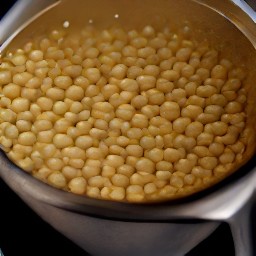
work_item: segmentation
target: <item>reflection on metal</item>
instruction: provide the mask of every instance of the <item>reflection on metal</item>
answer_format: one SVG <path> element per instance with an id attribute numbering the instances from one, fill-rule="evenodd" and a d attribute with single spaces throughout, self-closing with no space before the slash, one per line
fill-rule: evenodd
<path id="1" fill-rule="evenodd" d="M 248 14 L 255 23 L 256 23 L 256 1 L 254 0 L 232 0 L 235 4 L 239 6 L 242 10 Z"/>
<path id="2" fill-rule="evenodd" d="M 255 12 L 256 10 L 256 1 L 254 0 L 244 0 Z"/>

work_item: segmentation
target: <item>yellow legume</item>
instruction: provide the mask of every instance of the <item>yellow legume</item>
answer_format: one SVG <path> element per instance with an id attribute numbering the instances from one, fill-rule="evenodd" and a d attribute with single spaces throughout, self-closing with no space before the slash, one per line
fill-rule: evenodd
<path id="1" fill-rule="evenodd" d="M 64 91 L 62 89 L 55 87 L 51 88 L 49 88 L 46 92 L 46 96 L 54 101 L 56 101 L 60 100 L 60 101 L 64 99 L 65 95 Z"/>
<path id="2" fill-rule="evenodd" d="M 59 188 L 64 188 L 66 185 L 66 180 L 64 176 L 59 172 L 54 172 L 52 173 L 48 176 L 47 181 L 53 186 Z"/>
<path id="3" fill-rule="evenodd" d="M 5 86 L 4 86 L 2 91 L 3 95 L 4 95 L 8 98 L 12 100 L 19 97 L 21 92 L 21 87 L 13 83 L 10 83 Z"/>
<path id="4" fill-rule="evenodd" d="M 124 187 L 124 188 L 128 186 L 129 184 L 129 178 L 126 176 L 122 174 L 114 174 L 111 179 L 112 182 L 115 186 Z"/>
<path id="5" fill-rule="evenodd" d="M 215 157 L 204 157 L 200 159 L 199 159 L 198 163 L 205 169 L 209 169 L 210 170 L 214 169 L 217 165 L 218 163 L 218 159 Z"/>
<path id="6" fill-rule="evenodd" d="M 128 154 L 128 155 L 133 156 L 142 157 L 143 155 L 143 150 L 142 146 L 138 145 L 129 145 L 125 148 Z"/>
<path id="7" fill-rule="evenodd" d="M 18 141 L 21 144 L 27 146 L 32 146 L 36 141 L 36 137 L 34 133 L 27 131 L 29 132 L 24 132 L 19 134 Z"/>
<path id="8" fill-rule="evenodd" d="M 19 131 L 15 125 L 10 125 L 6 127 L 4 131 L 5 136 L 10 139 L 17 139 L 19 134 Z"/>
<path id="9" fill-rule="evenodd" d="M 53 31 L 4 56 L 0 68 L 0 143 L 2 148 L 16 164 L 36 177 L 56 187 L 73 193 L 101 199 L 136 202 L 170 199 L 191 194 L 207 186 L 224 177 L 241 163 L 254 143 L 252 128 L 249 124 L 250 105 L 247 96 L 250 92 L 245 70 L 226 58 L 224 50 L 221 54 L 207 42 L 199 43 L 193 38 L 191 28 L 187 25 L 177 32 L 167 28 L 146 26 L 140 30 L 133 29 L 127 32 L 122 27 L 98 30 L 92 25 L 79 32 L 69 33 L 69 29 Z"/>
<path id="10" fill-rule="evenodd" d="M 135 167 L 138 172 L 140 172 L 153 173 L 155 170 L 155 164 L 150 160 L 144 157 L 143 157 L 139 159 L 136 164 Z"/>
<path id="11" fill-rule="evenodd" d="M 131 120 L 134 114 L 135 114 L 135 110 L 131 105 L 127 104 L 123 104 L 119 106 L 116 111 L 116 115 L 117 117 L 126 121 Z"/>
<path id="12" fill-rule="evenodd" d="M 152 161 L 156 163 L 162 161 L 164 156 L 164 153 L 162 149 L 154 148 L 153 149 L 146 151 L 145 150 L 144 156 L 151 160 Z"/>
<path id="13" fill-rule="evenodd" d="M 172 121 L 176 119 L 180 116 L 180 109 L 179 105 L 175 102 L 166 102 L 162 104 L 160 108 L 160 113 L 161 117 L 162 117 L 170 121 Z"/>
<path id="14" fill-rule="evenodd" d="M 156 78 L 153 76 L 145 75 L 141 75 L 143 76 L 138 76 L 136 80 L 138 82 L 140 89 L 140 91 L 144 91 L 154 88 L 156 83 Z"/>
<path id="15" fill-rule="evenodd" d="M 53 138 L 53 142 L 56 147 L 59 148 L 64 148 L 70 146 L 74 143 L 71 137 L 67 135 L 63 134 L 56 134 Z"/>
<path id="16" fill-rule="evenodd" d="M 82 177 L 77 177 L 73 178 L 68 184 L 68 188 L 69 186 L 70 191 L 76 194 L 85 194 L 87 186 L 87 184 L 86 180 Z"/>

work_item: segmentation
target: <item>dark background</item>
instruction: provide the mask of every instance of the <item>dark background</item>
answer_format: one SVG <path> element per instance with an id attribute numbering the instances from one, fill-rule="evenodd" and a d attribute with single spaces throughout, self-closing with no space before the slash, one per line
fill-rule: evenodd
<path id="1" fill-rule="evenodd" d="M 31 256 L 42 256 L 61 255 L 84 256 L 89 255 L 46 223 L 25 204 L 21 201 L 17 195 L 8 188 L 4 182 L 0 178 L 0 248 L 4 254 L 4 256 L 16 256 L 20 255 Z M 219 228 L 214 233 L 185 256 L 215 256 L 217 255 L 234 256 L 234 248 L 231 234 L 229 228 L 226 224 L 221 224 Z M 0 0 L 0 19 L 15 2 L 14 0 Z"/>

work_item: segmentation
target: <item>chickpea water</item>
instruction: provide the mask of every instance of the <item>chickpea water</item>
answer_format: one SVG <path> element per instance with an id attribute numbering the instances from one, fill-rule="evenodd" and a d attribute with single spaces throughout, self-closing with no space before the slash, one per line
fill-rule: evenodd
<path id="1" fill-rule="evenodd" d="M 255 144 L 253 125 L 249 120 L 250 107 L 248 97 L 247 68 L 242 63 L 233 62 L 231 57 L 206 39 L 197 40 L 193 35 L 193 28 L 188 24 L 175 30 L 166 25 L 160 28 L 150 23 L 140 28 L 128 29 L 119 24 L 103 28 L 99 28 L 92 22 L 79 31 L 74 32 L 64 23 L 65 27 L 52 30 L 43 35 L 35 37 L 16 49 L 8 51 L 1 57 L 0 72 L 0 140 L 1 148 L 12 162 L 36 178 L 57 188 L 77 194 L 99 199 L 134 202 L 163 201 L 187 196 L 211 186 L 231 174 L 249 158 Z"/>

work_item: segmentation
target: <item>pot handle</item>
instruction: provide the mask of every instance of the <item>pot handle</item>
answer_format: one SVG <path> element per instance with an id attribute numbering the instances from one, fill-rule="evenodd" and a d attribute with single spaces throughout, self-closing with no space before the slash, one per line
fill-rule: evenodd
<path id="1" fill-rule="evenodd" d="M 255 199 L 255 195 L 253 199 L 253 196 L 246 205 L 245 205 L 237 212 L 233 216 L 226 220 L 230 227 L 234 242 L 236 256 L 251 256 L 256 255 L 253 253 L 256 253 L 254 246 L 254 242 L 256 241 L 256 237 L 252 238 L 254 237 L 252 225 L 253 227 L 252 219 L 253 217 L 252 212 L 253 202 Z"/>
<path id="2" fill-rule="evenodd" d="M 55 0 L 18 0 L 8 12 L 2 19 L 0 22 L 0 45 L 19 27 L 30 18 L 49 5 L 58 2 Z"/>

